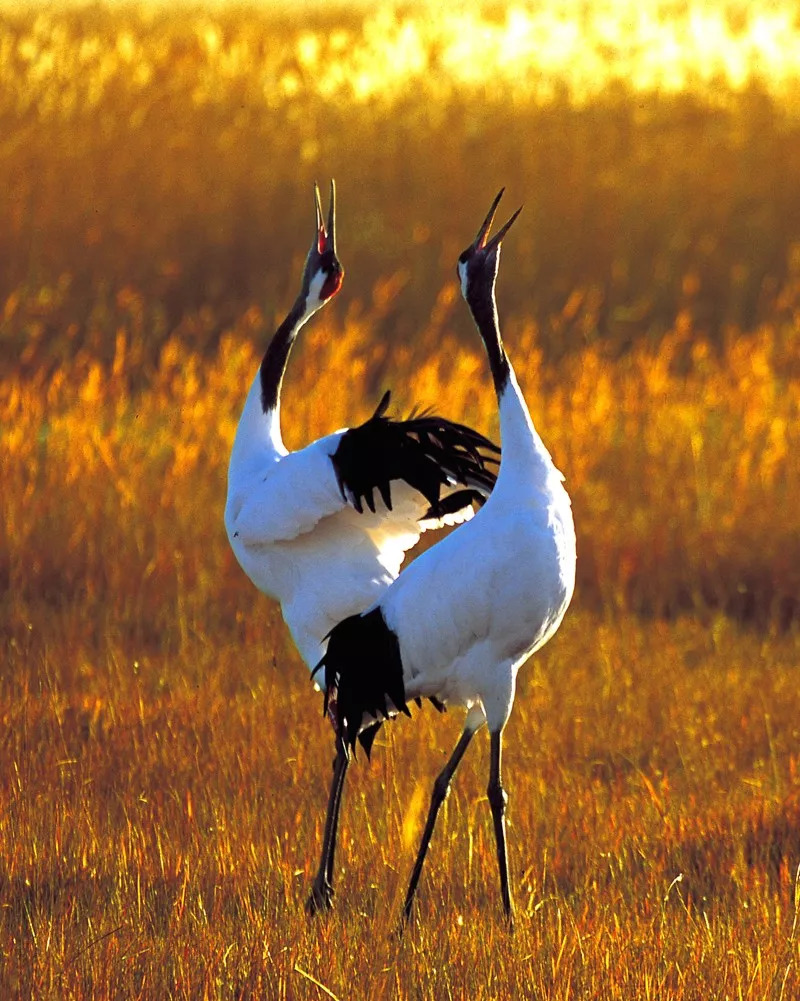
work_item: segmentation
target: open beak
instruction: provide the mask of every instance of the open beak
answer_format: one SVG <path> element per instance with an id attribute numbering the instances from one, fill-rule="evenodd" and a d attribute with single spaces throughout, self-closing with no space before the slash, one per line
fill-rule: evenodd
<path id="1" fill-rule="evenodd" d="M 498 246 L 522 210 L 522 206 L 518 209 L 492 239 L 487 242 L 489 232 L 491 228 L 497 208 L 505 189 L 501 188 L 494 200 L 484 222 L 480 228 L 473 244 L 473 249 L 489 251 Z"/>
<path id="2" fill-rule="evenodd" d="M 327 222 L 327 227 L 323 218 L 319 189 L 316 182 L 314 186 L 316 219 L 316 237 L 318 253 L 323 254 L 327 249 L 336 254 L 335 223 L 335 184 L 332 178 L 330 186 L 330 203 Z"/>

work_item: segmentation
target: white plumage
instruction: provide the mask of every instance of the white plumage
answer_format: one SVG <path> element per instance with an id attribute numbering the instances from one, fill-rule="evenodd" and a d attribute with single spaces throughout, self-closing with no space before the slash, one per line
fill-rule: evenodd
<path id="1" fill-rule="evenodd" d="M 497 393 L 503 454 L 495 489 L 475 518 L 417 558 L 366 613 L 344 621 L 332 632 L 324 660 L 327 695 L 336 699 L 336 719 L 341 743 L 352 746 L 359 730 L 371 720 L 407 710 L 407 702 L 422 696 L 465 707 L 468 713 L 460 741 L 435 785 L 428 820 L 403 911 L 408 917 L 439 807 L 454 772 L 474 732 L 487 722 L 491 737 L 491 771 L 488 791 L 494 822 L 504 907 L 510 920 L 512 908 L 507 871 L 504 818 L 505 797 L 500 778 L 502 733 L 512 708 L 518 669 L 557 630 L 571 599 L 575 581 L 576 545 L 570 501 L 559 472 L 535 429 L 501 339 L 493 294 L 501 241 L 518 212 L 491 241 L 486 241 L 501 193 L 497 197 L 474 243 L 460 256 L 458 268 L 463 293 L 485 344 Z"/>
<path id="2" fill-rule="evenodd" d="M 280 387 L 291 347 L 302 325 L 340 289 L 343 274 L 335 246 L 335 188 L 331 183 L 331 203 L 326 230 L 315 186 L 316 230 L 304 270 L 301 294 L 272 339 L 248 394 L 235 437 L 229 465 L 225 524 L 230 544 L 242 568 L 259 590 L 278 600 L 299 652 L 310 668 L 324 654 L 326 635 L 339 620 L 370 605 L 398 575 L 406 552 L 417 543 L 422 532 L 472 518 L 472 501 L 488 495 L 494 480 L 479 450 L 496 450 L 490 442 L 466 428 L 433 416 L 394 422 L 382 416 L 388 393 L 373 418 L 360 428 L 340 430 L 290 454 L 284 445 L 280 425 Z M 410 469 L 425 490 L 424 494 L 401 479 Z M 439 503 L 457 494 L 463 502 L 454 506 Z M 393 452 L 399 440 L 404 454 L 395 462 Z M 340 447 L 350 435 L 348 454 Z M 374 489 L 383 499 L 374 500 Z"/>
<path id="3" fill-rule="evenodd" d="M 554 634 L 573 595 L 575 567 L 575 538 L 569 500 L 560 474 L 532 425 L 514 374 L 509 372 L 508 384 L 500 401 L 500 426 L 504 457 L 492 496 L 470 525 L 448 537 L 419 558 L 379 601 L 387 626 L 398 636 L 407 699 L 435 695 L 443 701 L 482 707 L 490 730 L 503 729 L 513 701 L 513 683 L 518 667 Z"/>
<path id="4" fill-rule="evenodd" d="M 312 246 L 305 264 L 300 294 L 271 340 L 246 399 L 234 441 L 229 465 L 225 525 L 230 544 L 242 568 L 258 589 L 277 600 L 302 658 L 312 668 L 325 652 L 327 635 L 337 622 L 371 605 L 396 580 L 405 555 L 425 530 L 459 523 L 473 516 L 473 503 L 482 503 L 494 485 L 497 448 L 488 439 L 463 426 L 430 414 L 397 421 L 383 416 L 390 396 L 386 394 L 372 417 L 357 428 L 339 430 L 291 454 L 283 444 L 280 425 L 280 388 L 291 348 L 303 324 L 339 290 L 343 276 L 335 245 L 335 189 L 332 181 L 330 209 L 326 228 L 315 185 L 316 227 Z M 333 851 L 317 879 L 327 901 L 332 894 Z M 349 758 L 340 747 L 335 764 L 335 787 L 339 798 Z M 368 754 L 379 723 L 359 735 Z M 309 902 L 312 909 L 318 905 L 318 894 Z"/>
<path id="5" fill-rule="evenodd" d="M 364 510 L 360 513 L 340 494 L 332 459 L 345 431 L 337 431 L 291 454 L 268 438 L 247 463 L 239 461 L 235 445 L 231 461 L 225 520 L 230 543 L 244 571 L 260 591 L 280 601 L 283 615 L 302 658 L 311 669 L 319 660 L 325 649 L 324 638 L 339 620 L 372 604 L 398 575 L 406 552 L 417 543 L 426 525 L 422 520 L 429 506 L 422 494 L 399 482 L 392 488 L 392 511 L 380 504 L 377 511 Z M 249 396 L 259 398 L 259 386 L 254 386 Z M 427 524 L 437 527 L 441 519 L 431 519 Z M 473 509 L 467 508 L 461 517 L 470 517 Z M 244 412 L 253 404 L 249 397 Z"/>

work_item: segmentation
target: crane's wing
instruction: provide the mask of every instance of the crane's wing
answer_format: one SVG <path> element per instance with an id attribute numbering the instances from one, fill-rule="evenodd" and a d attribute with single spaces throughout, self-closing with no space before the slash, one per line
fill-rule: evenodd
<path id="1" fill-rule="evenodd" d="M 470 428 L 434 415 L 426 415 L 400 420 L 385 417 L 391 394 L 386 392 L 372 417 L 363 424 L 344 434 L 332 458 L 341 494 L 360 512 L 364 502 L 374 512 L 376 489 L 388 510 L 392 508 L 391 485 L 393 480 L 401 480 L 420 493 L 428 501 L 430 518 L 449 517 L 457 510 L 454 501 L 442 507 L 443 489 L 458 485 L 469 488 L 473 493 L 462 493 L 459 498 L 465 508 L 479 495 L 483 500 L 489 495 L 496 479 L 495 471 L 489 467 L 498 465 L 500 449 L 482 435 Z"/>
<path id="2" fill-rule="evenodd" d="M 395 541 L 390 546 L 400 545 L 403 553 L 414 544 L 423 530 L 465 520 L 472 515 L 472 502 L 485 500 L 495 483 L 498 448 L 476 431 L 430 415 L 396 421 L 385 416 L 390 396 L 387 392 L 373 416 L 362 425 L 327 436 L 301 450 L 277 458 L 264 470 L 252 470 L 243 482 L 230 482 L 225 524 L 230 537 L 248 546 L 264 546 L 293 540 L 316 529 L 322 521 L 346 509 L 354 510 L 365 517 L 364 531 L 373 534 L 381 549 L 390 535 Z M 395 513 L 395 500 L 403 500 Z M 382 504 L 376 505 L 376 491 Z"/>
<path id="3" fill-rule="evenodd" d="M 342 510 L 347 505 L 338 486 L 332 463 L 332 456 L 345 432 L 340 431 L 320 439 L 301 450 L 277 457 L 262 468 L 251 467 L 242 477 L 229 477 L 228 498 L 225 515 L 226 527 L 231 541 L 237 539 L 245 546 L 267 546 L 291 541 L 313 531 L 322 520 Z"/>

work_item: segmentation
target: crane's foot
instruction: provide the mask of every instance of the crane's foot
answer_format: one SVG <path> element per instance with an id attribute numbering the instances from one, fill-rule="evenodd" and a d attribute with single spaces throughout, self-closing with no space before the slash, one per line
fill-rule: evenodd
<path id="1" fill-rule="evenodd" d="M 333 905 L 333 901 L 334 891 L 332 885 L 326 880 L 315 880 L 306 904 L 306 909 L 309 915 L 314 915 L 331 909 Z"/>

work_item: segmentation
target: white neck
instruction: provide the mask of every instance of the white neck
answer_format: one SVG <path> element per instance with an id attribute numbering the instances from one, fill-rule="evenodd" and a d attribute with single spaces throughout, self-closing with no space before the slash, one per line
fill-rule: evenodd
<path id="1" fill-rule="evenodd" d="M 291 348 L 301 328 L 324 303 L 319 298 L 319 292 L 325 276 L 315 275 L 304 300 L 299 299 L 273 336 L 258 372 L 250 387 L 237 429 L 231 454 L 230 469 L 241 466 L 254 459 L 259 461 L 288 454 L 282 439 L 280 419 L 280 388 Z M 264 402 L 265 377 L 270 385 L 272 401 L 265 409 Z"/>
<path id="2" fill-rule="evenodd" d="M 535 428 L 512 366 L 509 361 L 509 374 L 504 390 L 498 395 L 502 457 L 495 490 L 502 489 L 503 481 L 512 480 L 517 484 L 521 478 L 532 488 L 549 491 L 564 479 Z"/>
<path id="3" fill-rule="evenodd" d="M 280 421 L 280 401 L 271 409 L 265 412 L 262 408 L 262 392 L 260 371 L 254 379 L 247 395 L 236 433 L 231 454 L 231 467 L 247 461 L 250 457 L 279 456 L 287 453 L 282 439 Z"/>

